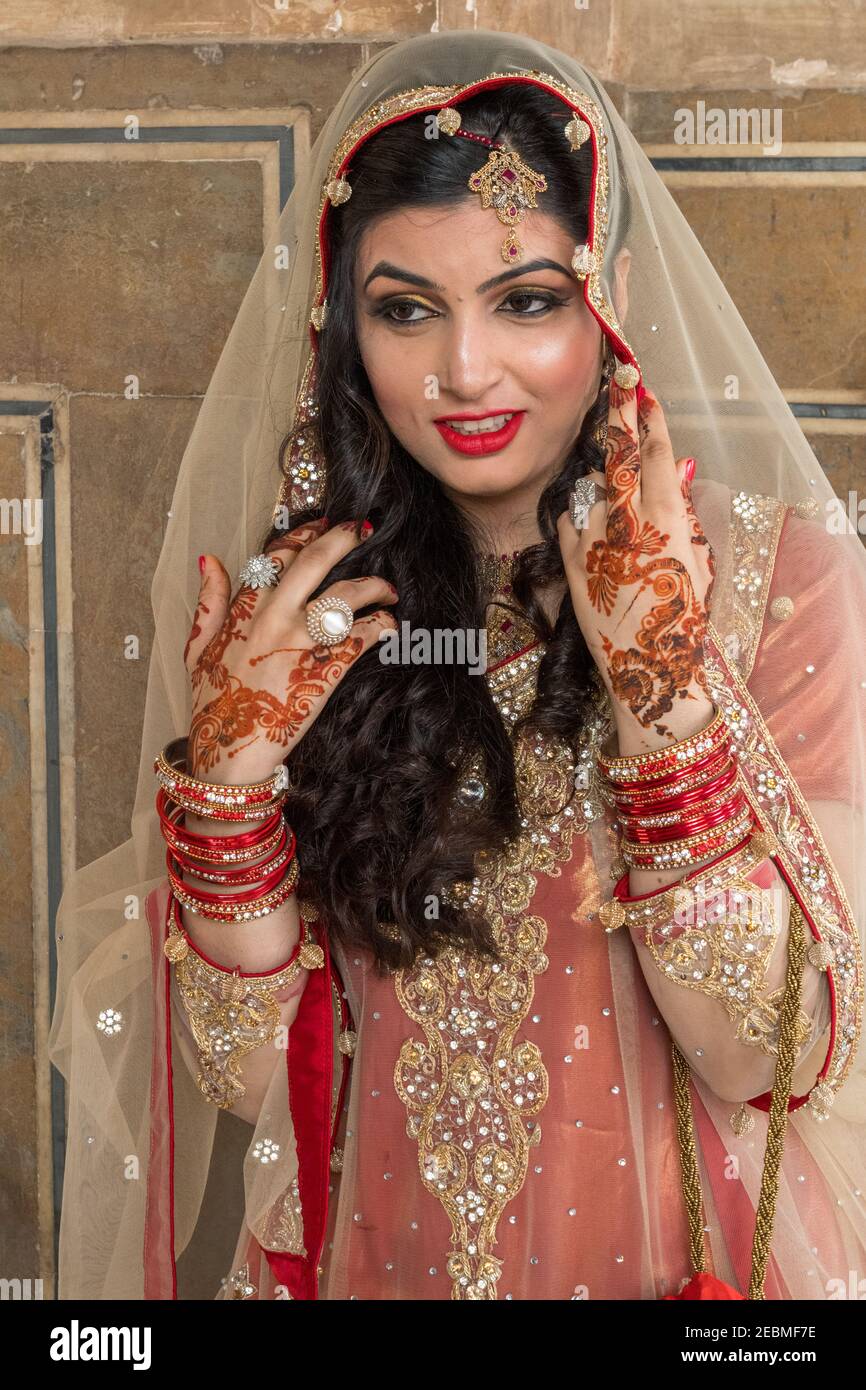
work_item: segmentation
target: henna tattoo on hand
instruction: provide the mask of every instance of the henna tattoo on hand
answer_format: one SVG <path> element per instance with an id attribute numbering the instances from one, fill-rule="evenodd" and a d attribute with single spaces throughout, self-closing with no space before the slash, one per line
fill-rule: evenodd
<path id="1" fill-rule="evenodd" d="M 316 705 L 342 677 L 361 651 L 364 642 L 359 637 L 349 637 L 329 650 L 307 648 L 279 648 L 250 660 L 253 665 L 280 651 L 296 652 L 298 658 L 289 671 L 284 700 L 267 691 L 249 688 L 237 675 L 226 675 L 220 692 L 193 717 L 188 740 L 188 758 L 197 775 L 203 775 L 215 766 L 223 753 L 230 759 L 263 733 L 268 742 L 287 749 Z"/>
<path id="2" fill-rule="evenodd" d="M 699 600 L 687 567 L 675 556 L 663 554 L 672 537 L 638 516 L 635 503 L 640 477 L 640 451 L 632 431 L 612 422 L 608 431 L 608 516 L 605 540 L 594 542 L 586 556 L 587 590 L 592 607 L 610 617 L 623 589 L 634 589 L 626 614 L 644 593 L 651 592 L 654 601 L 650 611 L 642 617 L 632 645 L 618 648 L 604 630 L 599 633 L 613 693 L 645 728 L 653 725 L 661 736 L 672 732 L 657 720 L 672 709 L 675 699 L 688 698 L 690 688 L 697 684 L 705 694 L 709 693 L 703 666 L 703 644 L 708 622 L 707 599 Z M 712 553 L 696 516 L 689 505 L 692 544 L 708 546 L 707 556 L 713 573 Z"/>

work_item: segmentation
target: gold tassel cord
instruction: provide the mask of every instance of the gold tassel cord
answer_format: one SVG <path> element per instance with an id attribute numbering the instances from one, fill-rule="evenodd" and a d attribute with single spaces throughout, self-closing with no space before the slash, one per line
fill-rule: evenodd
<path id="1" fill-rule="evenodd" d="M 705 1256 L 703 1233 L 703 1206 L 694 1135 L 692 1109 L 689 1087 L 690 1083 L 690 1069 L 677 1045 L 673 1042 L 672 1050 L 678 1138 L 680 1154 L 682 1184 L 688 1219 L 690 1256 L 695 1273 L 704 1272 Z"/>
<path id="2" fill-rule="evenodd" d="M 792 897 L 789 918 L 788 962 L 784 997 L 781 1009 L 778 1054 L 768 1126 L 768 1131 L 752 1254 L 752 1269 L 748 1299 L 763 1299 L 766 1268 L 770 1250 L 784 1141 L 788 1120 L 788 1103 L 797 1053 L 797 1020 L 805 955 L 804 917 L 798 903 Z"/>
<path id="3" fill-rule="evenodd" d="M 792 897 L 790 906 L 788 952 L 785 992 L 780 1015 L 778 1050 L 753 1244 L 748 1300 L 762 1300 L 775 1216 L 779 1177 L 788 1118 L 788 1105 L 798 1049 L 797 1033 L 802 974 L 805 961 L 805 921 L 799 904 Z M 682 1185 L 689 1226 L 690 1256 L 695 1273 L 705 1272 L 704 1212 L 696 1150 L 690 1089 L 690 1068 L 676 1044 L 672 1042 L 673 1071 Z"/>

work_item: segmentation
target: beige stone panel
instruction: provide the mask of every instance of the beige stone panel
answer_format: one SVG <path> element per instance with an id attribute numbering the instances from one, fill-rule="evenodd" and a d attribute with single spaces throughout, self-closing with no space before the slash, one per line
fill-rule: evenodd
<path id="1" fill-rule="evenodd" d="M 35 802 L 32 794 L 33 758 L 45 750 L 33 747 L 31 719 L 33 688 L 31 586 L 38 579 L 38 547 L 26 545 L 23 535 L 11 532 L 15 522 L 6 514 L 0 534 L 0 860 L 4 867 L 0 912 L 0 1036 L 4 1037 L 0 1072 L 0 1216 L 4 1278 L 44 1278 L 40 1262 L 38 1178 L 39 1150 L 36 1054 L 38 1023 L 34 943 L 39 889 L 34 883 L 34 815 L 43 809 L 38 796 L 44 784 L 44 757 L 40 761 L 43 776 L 38 776 Z M 0 435 L 0 499 L 21 501 L 28 494 L 25 435 L 2 423 Z M 47 943 L 43 933 L 44 965 L 47 974 Z"/>
<path id="2" fill-rule="evenodd" d="M 0 205 L 15 211 L 6 217 L 0 271 L 0 315 L 5 327 L 0 354 L 0 376 L 61 381 L 70 389 L 123 393 L 125 377 L 137 375 L 141 394 L 204 392 L 262 250 L 262 174 L 254 160 L 164 161 L 141 146 L 133 162 L 109 156 L 123 147 L 103 146 L 107 156 L 97 163 L 0 163 Z"/>
<path id="3" fill-rule="evenodd" d="M 720 108 L 724 111 L 755 108 L 781 111 L 782 155 L 788 153 L 788 143 L 815 142 L 814 155 L 831 154 L 838 143 L 849 143 L 866 133 L 866 91 L 837 91 L 802 88 L 794 90 L 751 90 L 734 87 L 726 90 L 690 90 L 679 86 L 669 91 L 630 90 L 627 97 L 626 114 L 629 126 L 643 145 L 666 146 L 672 144 L 677 121 L 676 112 L 684 108 L 695 111 L 697 100 L 705 100 L 707 107 Z M 692 155 L 695 151 L 680 147 L 676 153 Z"/>
<path id="4" fill-rule="evenodd" d="M 645 0 L 615 0 L 608 73 L 635 88 L 679 89 L 687 72 L 690 86 L 697 90 L 738 85 L 762 88 L 862 88 L 866 71 L 866 34 L 862 6 L 845 0 L 765 0 L 758 5 L 745 0 L 654 0 L 650 7 Z"/>
<path id="5" fill-rule="evenodd" d="M 88 108 L 106 112 L 162 111 L 187 107 L 198 114 L 198 109 L 224 110 L 226 120 L 236 121 L 240 111 L 266 107 L 269 119 L 287 119 L 287 112 L 299 105 L 309 109 L 312 133 L 316 134 L 355 72 L 381 45 L 340 44 L 212 44 L 204 45 L 152 45 L 62 49 L 0 48 L 0 111 L 80 114 Z"/>
<path id="6" fill-rule="evenodd" d="M 801 419 L 801 424 L 811 447 L 828 477 L 837 495 L 848 509 L 850 492 L 855 498 L 851 511 L 852 524 L 857 526 L 866 541 L 866 476 L 864 472 L 864 449 L 866 445 L 866 421 L 833 420 L 829 422 L 819 420 Z M 858 515 L 858 502 L 863 501 L 863 510 Z"/>
<path id="7" fill-rule="evenodd" d="M 609 60 L 618 5 L 590 0 L 585 8 L 579 8 L 570 0 L 471 0 L 441 0 L 439 8 L 440 30 L 484 29 L 525 35 L 554 47 L 574 57 L 601 76 L 610 74 Z"/>
<path id="8" fill-rule="evenodd" d="M 150 587 L 164 536 L 177 471 L 200 405 L 195 399 L 150 399 L 133 401 L 77 395 L 70 402 L 70 458 L 73 483 L 71 539 L 72 579 L 75 598 L 73 620 L 77 795 L 77 863 L 85 864 L 128 838 L 136 783 L 147 676 L 153 633 Z M 127 659 L 124 644 L 130 634 L 138 638 L 139 659 Z"/>
<path id="9" fill-rule="evenodd" d="M 398 37 L 429 30 L 436 17 L 436 0 L 341 0 L 338 6 L 331 0 L 213 0 L 59 0 L 41 0 L 37 6 L 25 0 L 7 0 L 0 15 L 0 41 L 9 44 L 39 43 L 54 44 L 106 44 L 178 41 L 189 43 L 252 39 L 329 40 Z"/>
<path id="10" fill-rule="evenodd" d="M 825 397 L 834 390 L 862 391 L 866 373 L 866 341 L 862 329 L 866 305 L 862 268 L 866 251 L 866 221 L 863 217 L 863 174 L 702 174 L 675 173 L 662 175 L 739 309 L 780 386 L 791 399 L 799 399 L 803 389 Z M 809 228 L 808 245 L 817 249 L 816 254 L 804 256 L 804 228 Z"/>

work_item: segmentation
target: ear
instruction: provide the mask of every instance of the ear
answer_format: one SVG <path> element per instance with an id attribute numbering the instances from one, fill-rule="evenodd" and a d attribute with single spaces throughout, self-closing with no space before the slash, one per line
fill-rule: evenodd
<path id="1" fill-rule="evenodd" d="M 627 315 L 628 301 L 627 281 L 632 257 L 627 247 L 622 247 L 617 254 L 614 264 L 614 283 L 612 293 L 615 309 L 620 322 L 625 323 Z"/>

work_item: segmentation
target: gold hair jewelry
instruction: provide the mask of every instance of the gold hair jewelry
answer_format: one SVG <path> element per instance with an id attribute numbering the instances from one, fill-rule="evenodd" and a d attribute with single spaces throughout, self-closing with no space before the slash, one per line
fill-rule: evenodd
<path id="1" fill-rule="evenodd" d="M 326 193 L 328 198 L 332 205 L 338 206 L 348 201 L 352 194 L 352 189 L 346 178 L 341 176 L 329 181 L 326 186 Z"/>
<path id="2" fill-rule="evenodd" d="M 515 151 L 503 147 L 492 147 L 487 162 L 468 179 L 468 187 L 480 194 L 483 208 L 493 207 L 501 223 L 512 228 L 522 221 L 525 209 L 537 207 L 536 193 L 547 190 L 547 179 L 530 168 Z M 523 246 L 512 230 L 501 245 L 501 256 L 506 263 L 514 263 L 523 253 Z"/>
<path id="3" fill-rule="evenodd" d="M 572 151 L 580 148 L 590 136 L 591 132 L 590 125 L 579 116 L 575 114 L 564 127 L 564 132 Z"/>
<path id="4" fill-rule="evenodd" d="M 633 389 L 637 384 L 640 378 L 640 372 L 630 363 L 619 363 L 614 373 L 614 379 L 617 384 L 624 389 Z"/>
<path id="5" fill-rule="evenodd" d="M 597 255 L 592 250 L 588 243 L 576 244 L 571 261 L 571 266 L 577 278 L 582 281 L 590 274 L 599 268 Z"/>
<path id="6" fill-rule="evenodd" d="M 531 168 L 515 151 L 478 133 L 464 130 L 460 126 L 460 113 L 454 108 L 444 107 L 437 114 L 437 127 L 447 135 L 472 140 L 487 147 L 490 152 L 486 163 L 468 178 L 468 187 L 481 196 L 483 209 L 493 207 L 501 223 L 512 228 L 522 221 L 525 209 L 537 207 L 536 194 L 547 189 L 547 179 Z M 523 254 L 523 247 L 512 230 L 501 245 L 501 256 L 506 263 L 514 263 Z"/>

